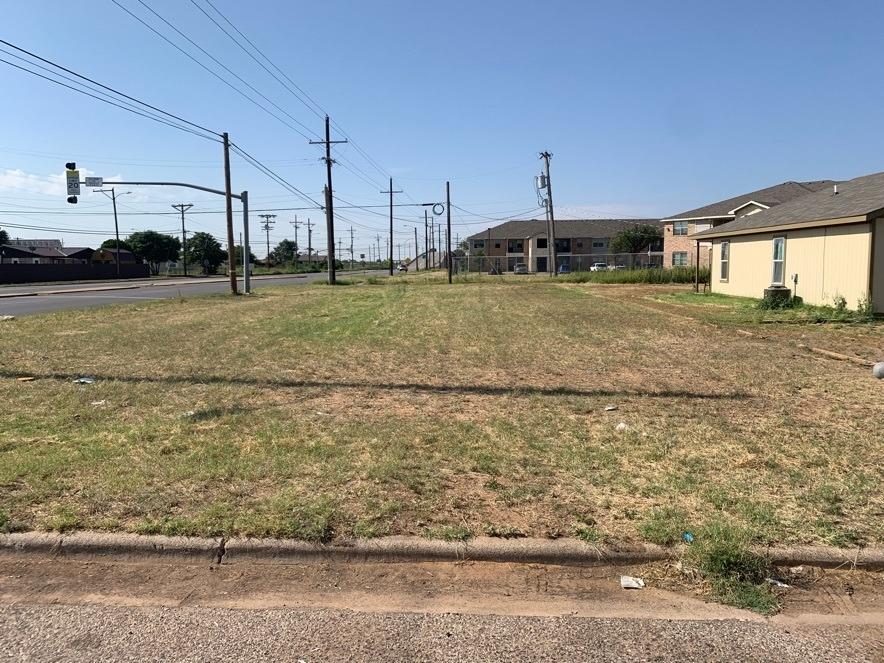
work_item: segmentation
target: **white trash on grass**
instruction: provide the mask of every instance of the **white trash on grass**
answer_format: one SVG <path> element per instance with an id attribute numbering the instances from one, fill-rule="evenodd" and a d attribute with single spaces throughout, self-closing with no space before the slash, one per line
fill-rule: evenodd
<path id="1" fill-rule="evenodd" d="M 625 575 L 620 575 L 620 582 L 621 588 L 626 589 L 640 589 L 644 588 L 645 584 L 644 579 Z"/>

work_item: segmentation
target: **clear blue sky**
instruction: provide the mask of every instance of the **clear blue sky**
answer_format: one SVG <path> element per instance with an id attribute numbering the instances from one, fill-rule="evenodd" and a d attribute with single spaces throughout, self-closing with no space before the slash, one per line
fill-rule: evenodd
<path id="1" fill-rule="evenodd" d="M 593 216 L 662 216 L 785 180 L 844 179 L 884 169 L 884 88 L 880 34 L 884 4 L 878 1 L 723 2 L 457 1 L 444 3 L 327 1 L 323 3 L 214 0 L 215 4 L 334 119 L 406 191 L 397 202 L 439 200 L 450 178 L 454 203 L 473 213 L 496 217 L 536 206 L 532 176 L 539 171 L 538 151 L 551 150 L 557 212 L 563 218 Z M 105 177 L 188 180 L 221 187 L 220 146 L 159 125 L 42 81 L 0 63 L 0 127 L 0 225 L 16 237 L 63 237 L 69 245 L 98 244 L 104 237 L 12 228 L 7 223 L 110 231 L 110 203 L 97 195 L 85 195 L 77 208 L 65 204 L 57 182 L 66 159 Z M 90 3 L 30 2 L 5 11 L 1 37 L 212 129 L 229 132 L 233 140 L 319 201 L 325 175 L 318 148 L 238 95 L 107 0 Z M 188 0 L 145 0 L 150 6 L 298 120 L 319 133 L 322 122 L 251 61 Z M 185 191 L 138 189 L 122 201 L 121 212 L 170 211 L 171 202 L 194 202 L 194 210 L 221 210 L 222 199 Z M 255 207 L 297 207 L 300 201 L 240 160 L 234 159 L 234 190 L 249 189 Z M 343 238 L 354 221 L 357 254 L 385 227 L 385 218 L 359 210 L 341 210 L 336 235 Z M 340 198 L 366 205 L 386 202 L 376 186 L 337 166 L 334 185 Z M 175 216 L 122 216 L 124 232 L 135 228 L 176 229 Z M 183 47 L 206 59 L 135 0 L 118 0 Z M 397 243 L 414 237 L 407 221 L 422 219 L 422 208 L 397 207 Z M 191 216 L 190 228 L 224 236 L 223 214 Z M 350 146 L 336 152 L 384 186 L 385 177 Z M 488 222 L 455 209 L 455 230 L 461 237 L 484 228 Z M 294 212 L 279 212 L 270 242 L 293 236 Z M 298 213 L 320 223 L 313 245 L 325 243 L 321 211 Z M 264 255 L 263 236 L 253 231 L 254 253 Z"/>

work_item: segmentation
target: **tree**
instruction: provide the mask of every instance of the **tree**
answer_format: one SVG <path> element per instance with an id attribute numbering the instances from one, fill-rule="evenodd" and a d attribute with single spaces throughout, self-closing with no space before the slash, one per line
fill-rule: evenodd
<path id="1" fill-rule="evenodd" d="M 118 248 L 134 252 L 132 247 L 127 240 L 119 240 L 119 247 L 116 239 L 109 239 L 101 243 L 100 248 L 107 249 L 113 249 Z"/>
<path id="2" fill-rule="evenodd" d="M 205 275 L 216 273 L 219 266 L 227 258 L 227 253 L 222 249 L 220 244 L 211 234 L 204 232 L 196 232 L 188 239 L 186 244 L 187 250 L 188 260 L 200 264 Z"/>
<path id="3" fill-rule="evenodd" d="M 610 250 L 614 253 L 640 253 L 647 250 L 653 243 L 662 237 L 662 233 L 659 228 L 648 224 L 640 224 L 622 231 L 615 235 L 610 244 Z"/>
<path id="4" fill-rule="evenodd" d="M 235 259 L 238 266 L 242 265 L 243 255 L 243 249 L 242 245 L 235 245 Z M 249 250 L 249 262 L 253 263 L 257 262 L 257 257 Z"/>
<path id="5" fill-rule="evenodd" d="M 9 237 L 7 231 L 0 229 L 0 244 L 5 244 L 9 241 Z"/>
<path id="6" fill-rule="evenodd" d="M 290 263 L 294 261 L 295 245 L 293 241 L 284 238 L 271 252 L 270 259 L 276 264 Z"/>
<path id="7" fill-rule="evenodd" d="M 147 261 L 153 274 L 158 274 L 161 263 L 178 259 L 182 244 L 178 238 L 151 230 L 146 230 L 133 233 L 126 238 L 125 243 L 135 255 Z"/>

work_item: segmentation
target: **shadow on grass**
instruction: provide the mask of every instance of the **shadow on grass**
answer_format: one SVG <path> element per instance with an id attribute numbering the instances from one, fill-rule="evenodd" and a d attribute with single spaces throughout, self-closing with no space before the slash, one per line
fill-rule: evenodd
<path id="1" fill-rule="evenodd" d="M 362 381 L 335 381 L 279 379 L 271 380 L 240 376 L 233 377 L 201 374 L 153 376 L 123 375 L 106 375 L 90 373 L 96 380 L 104 380 L 137 383 L 192 384 L 221 384 L 254 386 L 268 388 L 376 389 L 381 390 L 492 395 L 522 395 L 600 397 L 630 397 L 639 396 L 659 398 L 682 398 L 702 400 L 746 400 L 750 396 L 744 392 L 715 393 L 690 391 L 677 389 L 651 390 L 621 389 L 586 389 L 564 386 L 550 387 L 526 385 L 503 386 L 489 385 L 431 384 L 411 382 L 377 383 Z M 0 377 L 46 379 L 72 381 L 79 377 L 80 373 L 47 372 L 43 373 L 11 371 L 7 369 L 0 369 Z"/>

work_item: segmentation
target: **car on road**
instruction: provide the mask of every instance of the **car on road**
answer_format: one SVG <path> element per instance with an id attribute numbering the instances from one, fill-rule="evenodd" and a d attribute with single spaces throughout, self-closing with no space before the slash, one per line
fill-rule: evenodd
<path id="1" fill-rule="evenodd" d="M 409 270 L 408 269 L 407 265 L 403 264 L 400 264 L 398 267 L 398 272 L 406 272 Z"/>
<path id="2" fill-rule="evenodd" d="M 513 274 L 529 274 L 528 266 L 524 263 L 518 263 L 514 265 Z"/>
<path id="3" fill-rule="evenodd" d="M 592 272 L 608 271 L 608 267 L 606 263 L 600 262 L 596 262 L 591 265 L 590 270 Z"/>

